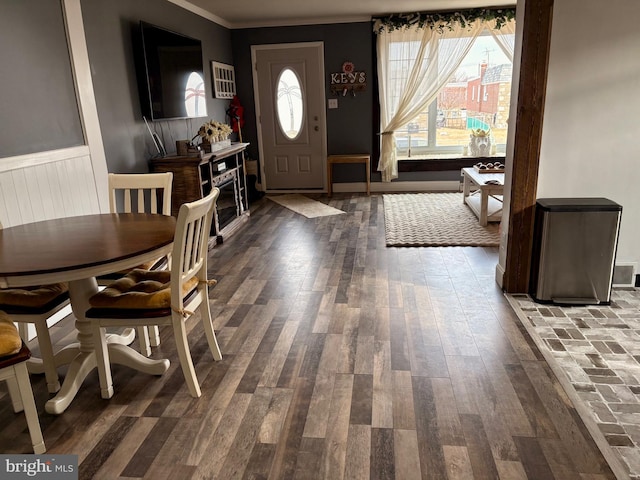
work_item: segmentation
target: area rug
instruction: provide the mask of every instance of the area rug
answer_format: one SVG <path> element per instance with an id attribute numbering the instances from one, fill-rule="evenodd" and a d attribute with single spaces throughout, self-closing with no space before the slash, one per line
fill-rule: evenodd
<path id="1" fill-rule="evenodd" d="M 499 246 L 499 223 L 490 223 L 485 227 L 480 226 L 477 218 L 467 205 L 463 204 L 463 193 L 420 193 L 416 194 L 383 194 L 386 242 L 386 246 Z"/>
<path id="2" fill-rule="evenodd" d="M 308 218 L 313 218 L 332 215 L 342 214 L 347 213 L 343 211 L 330 206 L 318 201 L 313 200 L 303 195 L 297 194 L 287 194 L 285 195 L 269 196 L 267 198 L 291 210 Z"/>

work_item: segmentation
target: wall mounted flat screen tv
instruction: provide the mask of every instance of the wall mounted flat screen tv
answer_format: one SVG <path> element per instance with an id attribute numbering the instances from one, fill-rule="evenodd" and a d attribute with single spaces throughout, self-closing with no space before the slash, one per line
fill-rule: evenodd
<path id="1" fill-rule="evenodd" d="M 143 115 L 152 120 L 158 120 L 207 116 L 206 100 L 201 41 L 142 21 L 140 21 L 140 44 L 135 47 L 140 99 Z"/>

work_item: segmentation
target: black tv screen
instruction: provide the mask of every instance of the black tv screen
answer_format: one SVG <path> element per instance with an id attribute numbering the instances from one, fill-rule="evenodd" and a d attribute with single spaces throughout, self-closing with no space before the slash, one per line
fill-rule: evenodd
<path id="1" fill-rule="evenodd" d="M 140 21 L 140 44 L 137 48 L 137 56 L 140 99 L 143 115 L 153 120 L 198 117 L 207 117 L 206 100 L 201 41 Z"/>

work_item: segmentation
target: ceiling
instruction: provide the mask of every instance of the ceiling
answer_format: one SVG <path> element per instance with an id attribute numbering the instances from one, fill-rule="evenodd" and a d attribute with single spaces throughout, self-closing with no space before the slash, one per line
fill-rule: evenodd
<path id="1" fill-rule="evenodd" d="M 340 23 L 370 20 L 371 16 L 384 15 L 394 13 L 446 10 L 511 5 L 516 4 L 515 0 L 363 0 L 169 0 L 187 8 L 228 28 L 241 28 L 328 23 Z"/>

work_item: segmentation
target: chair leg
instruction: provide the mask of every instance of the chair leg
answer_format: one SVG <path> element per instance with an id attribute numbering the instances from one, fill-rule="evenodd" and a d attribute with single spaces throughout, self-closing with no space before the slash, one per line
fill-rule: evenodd
<path id="1" fill-rule="evenodd" d="M 151 355 L 150 341 L 149 336 L 149 331 L 147 326 L 142 326 L 137 328 L 137 334 L 139 339 L 140 351 L 141 354 L 148 357 Z"/>
<path id="2" fill-rule="evenodd" d="M 18 322 L 18 331 L 20 336 L 27 345 L 29 341 L 29 334 L 28 323 L 24 323 L 20 322 L 19 324 Z"/>
<path id="3" fill-rule="evenodd" d="M 42 319 L 35 322 L 35 325 L 39 348 L 44 368 L 48 391 L 51 393 L 57 393 L 60 389 L 60 384 L 54 356 L 53 349 L 48 327 L 45 319 Z"/>
<path id="4" fill-rule="evenodd" d="M 16 413 L 22 412 L 24 408 L 17 380 L 14 376 L 6 379 L 9 395 L 12 403 L 13 411 Z"/>
<path id="5" fill-rule="evenodd" d="M 105 328 L 101 327 L 98 322 L 93 321 L 92 324 L 92 333 L 100 384 L 101 390 L 101 397 L 104 399 L 108 399 L 112 397 L 114 392 L 113 387 L 108 348 L 106 338 Z"/>
<path id="6" fill-rule="evenodd" d="M 160 341 L 159 326 L 155 325 L 148 328 L 149 332 L 150 345 L 154 347 L 158 347 L 160 345 Z"/>
<path id="7" fill-rule="evenodd" d="M 42 454 L 46 452 L 46 448 L 44 442 L 41 430 L 37 411 L 34 399 L 26 364 L 23 362 L 13 366 L 16 375 L 17 385 L 19 390 L 30 435 L 35 454 Z"/>
<path id="8" fill-rule="evenodd" d="M 192 397 L 197 398 L 201 396 L 201 392 L 196 375 L 187 341 L 187 337 L 184 320 L 180 315 L 174 313 L 172 321 L 175 339 L 176 347 L 181 367 L 190 393 Z"/>
<path id="9" fill-rule="evenodd" d="M 208 344 L 214 359 L 214 360 L 218 361 L 222 360 L 222 355 L 218 344 L 214 329 L 208 300 L 207 290 L 205 286 L 203 294 L 205 294 L 200 306 L 200 313 Z"/>

